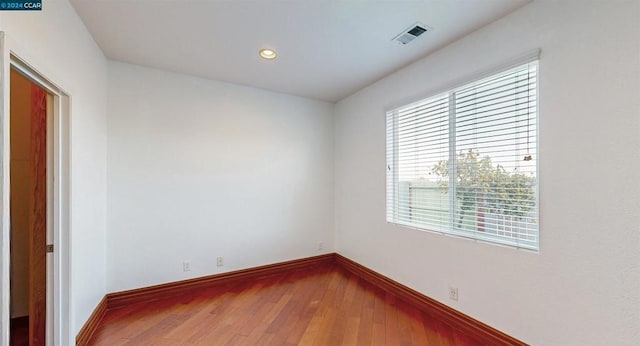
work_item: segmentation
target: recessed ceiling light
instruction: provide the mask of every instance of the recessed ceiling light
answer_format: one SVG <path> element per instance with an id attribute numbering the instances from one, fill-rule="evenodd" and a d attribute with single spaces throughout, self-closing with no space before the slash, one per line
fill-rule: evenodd
<path id="1" fill-rule="evenodd" d="M 263 58 L 268 60 L 272 60 L 276 58 L 277 54 L 274 50 L 266 48 L 265 49 L 261 49 L 259 52 L 259 55 Z"/>

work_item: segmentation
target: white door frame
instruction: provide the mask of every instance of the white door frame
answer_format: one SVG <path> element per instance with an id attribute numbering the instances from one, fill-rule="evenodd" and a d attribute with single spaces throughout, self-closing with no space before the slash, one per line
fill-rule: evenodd
<path id="1" fill-rule="evenodd" d="M 9 211 L 10 195 L 10 142 L 9 138 L 10 120 L 10 69 L 15 69 L 54 96 L 48 99 L 48 105 L 52 104 L 51 113 L 48 112 L 47 131 L 47 244 L 54 244 L 54 252 L 47 254 L 47 345 L 70 345 L 76 342 L 71 337 L 70 285 L 71 279 L 70 260 L 70 97 L 65 91 L 12 51 L 5 34 L 0 32 L 0 212 L 0 346 L 9 345 L 10 323 L 10 265 L 9 245 L 10 241 L 10 215 Z"/>

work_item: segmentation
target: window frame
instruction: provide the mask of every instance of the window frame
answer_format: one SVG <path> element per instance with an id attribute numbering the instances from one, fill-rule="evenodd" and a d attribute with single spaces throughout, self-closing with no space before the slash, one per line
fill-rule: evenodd
<path id="1" fill-rule="evenodd" d="M 539 124 L 540 114 L 539 104 L 540 68 L 540 49 L 536 49 L 507 63 L 499 65 L 471 78 L 467 78 L 442 89 L 438 92 L 429 93 L 426 97 L 415 98 L 410 102 L 404 102 L 385 109 L 385 149 L 386 153 L 385 186 L 385 218 L 387 222 L 403 227 L 445 235 L 455 236 L 496 245 L 539 253 L 541 240 L 540 233 L 540 177 L 539 173 L 540 167 L 540 128 Z M 485 232 L 465 230 L 454 226 L 456 224 L 451 219 L 455 218 L 456 202 L 456 184 L 452 183 L 456 180 L 455 174 L 449 174 L 449 202 L 448 211 L 450 219 L 446 226 L 439 227 L 400 220 L 399 212 L 398 183 L 399 170 L 398 157 L 399 145 L 397 124 L 398 120 L 397 112 L 401 109 L 405 109 L 444 95 L 448 98 L 448 142 L 449 146 L 448 157 L 451 172 L 455 172 L 456 166 L 456 149 L 455 128 L 456 124 L 455 97 L 457 91 L 472 84 L 530 63 L 535 63 L 536 67 L 535 104 L 535 149 L 536 153 L 535 160 L 534 208 L 536 227 L 536 241 L 530 241 L 515 239 L 510 240 L 506 237 Z M 388 144 L 390 135 L 393 136 L 393 150 L 390 154 Z M 390 124 L 389 119 L 390 113 L 394 113 L 393 117 L 392 132 L 389 128 Z M 390 201 L 393 205 L 391 216 L 389 212 Z M 393 177 L 393 182 L 389 184 L 389 176 Z M 390 165 L 390 157 L 394 159 Z M 390 195 L 389 189 L 393 189 Z M 392 201 L 388 199 L 393 196 Z"/>

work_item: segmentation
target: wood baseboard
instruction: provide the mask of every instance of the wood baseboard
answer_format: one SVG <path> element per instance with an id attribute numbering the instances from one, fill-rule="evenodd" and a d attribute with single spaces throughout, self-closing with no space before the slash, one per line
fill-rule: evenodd
<path id="1" fill-rule="evenodd" d="M 527 344 L 439 302 L 336 253 L 323 255 L 267 265 L 219 274 L 108 294 L 103 298 L 76 337 L 76 345 L 87 345 L 105 314 L 109 310 L 138 303 L 158 300 L 182 294 L 188 291 L 199 288 L 225 284 L 245 280 L 254 280 L 258 278 L 273 275 L 317 265 L 330 265 L 337 264 L 339 268 L 352 273 L 375 286 L 415 306 L 422 311 L 439 320 L 449 325 L 484 345 L 525 345 Z"/>
<path id="2" fill-rule="evenodd" d="M 106 297 L 104 297 L 98 304 L 89 318 L 77 335 L 76 338 L 76 345 L 84 346 L 88 344 L 91 338 L 95 332 L 99 324 L 102 320 L 107 310 L 107 301 Z"/>
<path id="3" fill-rule="evenodd" d="M 153 286 L 107 294 L 106 297 L 108 310 L 137 303 L 163 299 L 172 296 L 179 295 L 187 291 L 207 286 L 225 284 L 241 280 L 252 280 L 257 278 L 281 273 L 306 267 L 313 265 L 326 264 L 335 262 L 335 254 L 329 254 L 272 264 L 208 276 L 174 282 Z"/>
<path id="4" fill-rule="evenodd" d="M 340 267 L 358 276 L 364 280 L 381 289 L 392 294 L 437 319 L 449 325 L 484 345 L 525 345 L 527 344 L 510 336 L 475 319 L 397 282 L 355 262 L 341 255 L 336 254 L 335 258 Z"/>

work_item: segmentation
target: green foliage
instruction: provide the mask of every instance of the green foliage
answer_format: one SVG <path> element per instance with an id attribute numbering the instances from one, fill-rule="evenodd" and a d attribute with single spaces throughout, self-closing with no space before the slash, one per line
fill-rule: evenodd
<path id="1" fill-rule="evenodd" d="M 508 172 L 499 164 L 494 166 L 489 156 L 480 159 L 480 153 L 470 150 L 466 153 L 461 151 L 456 157 L 455 195 L 460 209 L 458 225 L 460 227 L 465 214 L 475 210 L 491 213 L 522 217 L 526 215 L 534 208 L 534 178 L 518 172 Z M 440 177 L 439 184 L 443 193 L 448 193 L 449 177 L 449 160 L 440 160 L 432 169 L 432 173 Z"/>

